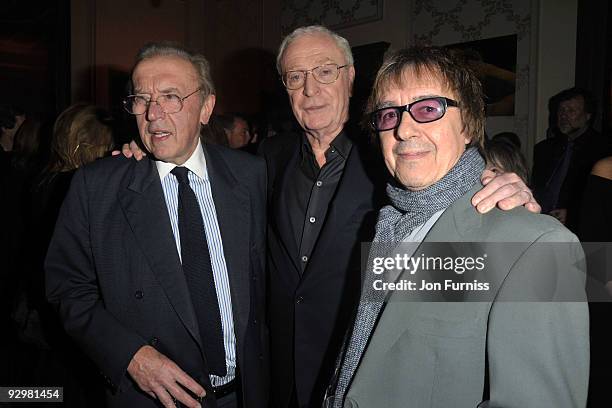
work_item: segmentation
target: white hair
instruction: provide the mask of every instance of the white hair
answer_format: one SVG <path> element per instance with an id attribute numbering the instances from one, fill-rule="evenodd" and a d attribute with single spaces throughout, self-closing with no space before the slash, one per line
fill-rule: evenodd
<path id="1" fill-rule="evenodd" d="M 283 56 L 288 46 L 295 40 L 306 35 L 317 35 L 317 34 L 329 36 L 333 40 L 344 55 L 346 60 L 344 64 L 353 65 L 354 61 L 350 46 L 347 40 L 343 37 L 323 26 L 319 25 L 311 25 L 297 28 L 283 39 L 278 51 L 276 63 L 278 73 L 282 75 L 282 67 L 281 65 Z"/>

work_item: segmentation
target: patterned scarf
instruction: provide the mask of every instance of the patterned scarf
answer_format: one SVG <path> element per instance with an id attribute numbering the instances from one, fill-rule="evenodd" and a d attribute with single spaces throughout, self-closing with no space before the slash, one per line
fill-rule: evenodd
<path id="1" fill-rule="evenodd" d="M 432 185 L 422 190 L 412 191 L 391 185 L 387 185 L 387 194 L 392 204 L 380 209 L 375 236 L 373 242 L 396 244 L 400 242 L 418 226 L 424 223 L 435 213 L 448 207 L 466 193 L 479 182 L 480 176 L 486 166 L 476 147 L 470 147 L 462 155 L 454 167 L 441 179 Z M 344 354 L 337 372 L 337 383 L 333 406 L 338 408 L 342 406 L 346 392 L 361 358 L 383 305 L 386 294 L 384 291 L 376 291 L 372 289 L 373 273 L 373 261 L 375 257 L 385 256 L 384 245 L 372 246 L 368 259 L 368 268 L 353 330 L 349 342 L 343 346 Z"/>

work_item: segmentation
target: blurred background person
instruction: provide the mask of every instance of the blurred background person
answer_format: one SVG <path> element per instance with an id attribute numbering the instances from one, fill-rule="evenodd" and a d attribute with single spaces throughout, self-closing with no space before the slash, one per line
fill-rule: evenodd
<path id="1" fill-rule="evenodd" d="M 33 211 L 33 215 L 42 217 L 38 221 L 42 221 L 50 227 L 43 229 L 51 234 L 57 214 L 75 170 L 84 165 L 104 156 L 111 151 L 114 145 L 113 136 L 113 119 L 107 111 L 101 108 L 83 103 L 79 103 L 71 106 L 61 113 L 54 125 L 51 141 L 49 161 L 39 176 L 38 182 L 33 192 L 34 203 L 38 211 Z"/>
<path id="2" fill-rule="evenodd" d="M 596 113 L 596 104 L 592 96 L 588 91 L 577 88 L 569 88 L 550 98 L 558 102 L 554 132 L 554 136 L 540 142 L 535 146 L 532 178 L 535 197 L 542 207 L 542 212 L 554 216 L 576 234 L 580 223 L 580 208 L 585 183 L 592 168 L 596 161 L 610 154 L 610 142 L 591 126 Z"/>
<path id="3" fill-rule="evenodd" d="M 13 346 L 9 354 L 10 384 L 51 385 L 64 386 L 64 405 L 69 407 L 98 406 L 103 399 L 102 390 L 97 388 L 97 374 L 92 365 L 65 334 L 55 313 L 45 299 L 43 263 L 59 210 L 76 169 L 106 155 L 113 147 L 113 120 L 105 109 L 86 104 L 76 104 L 63 111 L 54 123 L 49 161 L 37 178 L 29 194 L 29 205 L 24 209 L 25 233 L 20 257 L 25 274 L 19 277 L 13 292 L 18 294 L 16 304 L 12 307 L 13 329 Z"/>
<path id="4" fill-rule="evenodd" d="M 245 147 L 251 141 L 251 136 L 249 124 L 246 118 L 237 114 L 229 114 L 228 117 L 232 119 L 230 128 L 226 130 L 229 145 L 231 148 L 238 149 Z"/>
<path id="5" fill-rule="evenodd" d="M 522 146 L 521 140 L 517 134 L 512 132 L 501 132 L 494 135 L 491 139 L 491 141 L 494 141 L 503 140 L 508 142 L 515 146 L 518 150 L 520 150 Z"/>
<path id="6" fill-rule="evenodd" d="M 488 167 L 492 167 L 501 173 L 514 172 L 527 184 L 529 179 L 527 162 L 520 150 L 520 143 L 518 148 L 514 140 L 496 135 L 489 141 L 485 142 L 485 150 L 484 154 Z"/>
<path id="7" fill-rule="evenodd" d="M 227 147 L 229 147 L 228 140 L 224 126 L 224 117 L 216 114 L 212 114 L 208 124 L 202 125 L 201 132 L 201 139 L 203 143 L 207 143 L 221 145 Z"/>
<path id="8" fill-rule="evenodd" d="M 31 185 L 32 179 L 38 175 L 48 159 L 49 143 L 51 128 L 39 118 L 32 115 L 28 115 L 17 132 L 14 139 L 11 164 L 14 170 L 24 177 L 24 184 Z"/>
<path id="9" fill-rule="evenodd" d="M 584 192 L 582 204 L 581 222 L 579 231 L 581 240 L 585 242 L 612 242 L 612 155 L 597 162 L 588 177 Z M 612 270 L 610 272 L 611 276 L 610 281 L 612 281 Z"/>
<path id="10" fill-rule="evenodd" d="M 601 407 L 601 401 L 609 401 L 609 371 L 612 366 L 612 355 L 610 351 L 612 344 L 612 334 L 609 329 L 612 306 L 612 272 L 610 265 L 612 254 L 612 155 L 596 163 L 587 179 L 582 202 L 579 233 L 587 258 L 588 283 L 587 288 L 591 302 L 589 303 L 590 315 L 591 350 L 590 379 L 588 407 Z"/>
<path id="11" fill-rule="evenodd" d="M 0 230 L 0 259 L 2 259 L 2 267 L 0 271 L 0 327 L 10 327 L 12 307 L 15 301 L 15 295 L 12 288 L 19 273 L 20 265 L 18 254 L 19 245 L 23 235 L 23 222 L 20 215 L 22 192 L 22 181 L 16 177 L 13 167 L 13 150 L 15 137 L 26 117 L 24 109 L 9 105 L 0 105 L 0 215 L 2 222 Z M 0 336 L 0 358 L 10 342 L 6 336 Z M 0 384 L 3 384 L 4 376 L 0 370 Z"/>
<path id="12" fill-rule="evenodd" d="M 4 152 L 9 152 L 13 150 L 14 137 L 24 121 L 26 117 L 25 111 L 19 107 L 7 105 L 0 106 L 0 150 Z"/>

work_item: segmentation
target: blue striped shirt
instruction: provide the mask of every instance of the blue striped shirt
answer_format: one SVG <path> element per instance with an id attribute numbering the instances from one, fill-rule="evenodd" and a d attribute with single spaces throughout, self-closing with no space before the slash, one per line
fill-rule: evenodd
<path id="1" fill-rule="evenodd" d="M 211 190 L 211 186 L 207 171 L 204 153 L 200 141 L 197 148 L 188 160 L 182 165 L 190 170 L 188 176 L 190 185 L 195 194 L 201 210 L 211 261 L 216 292 L 219 303 L 226 359 L 227 375 L 223 377 L 210 375 L 212 386 L 219 386 L 227 383 L 235 378 L 236 364 L 235 339 L 230 287 L 222 240 Z M 156 161 L 157 169 L 160 177 L 173 232 L 179 257 L 181 253 L 180 238 L 178 223 L 178 182 L 175 176 L 169 172 L 177 165 L 171 163 Z"/>

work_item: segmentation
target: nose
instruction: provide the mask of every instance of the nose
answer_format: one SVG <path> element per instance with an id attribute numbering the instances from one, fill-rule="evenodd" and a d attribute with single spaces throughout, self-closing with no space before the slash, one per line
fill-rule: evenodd
<path id="1" fill-rule="evenodd" d="M 402 110 L 400 121 L 399 125 L 395 132 L 396 139 L 401 140 L 406 140 L 417 135 L 417 128 L 420 124 L 416 122 L 406 110 Z"/>
<path id="2" fill-rule="evenodd" d="M 306 72 L 304 80 L 303 92 L 305 96 L 312 96 L 316 95 L 319 91 L 319 87 L 320 85 L 318 81 L 314 78 L 311 72 Z"/>
<path id="3" fill-rule="evenodd" d="M 146 112 L 147 120 L 150 121 L 154 121 L 164 117 L 165 114 L 163 110 L 159 104 L 155 101 L 150 101 Z"/>

